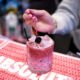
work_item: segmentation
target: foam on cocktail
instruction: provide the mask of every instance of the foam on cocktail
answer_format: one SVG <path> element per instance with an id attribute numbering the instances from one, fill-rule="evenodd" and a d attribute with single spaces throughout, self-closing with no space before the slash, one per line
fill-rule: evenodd
<path id="1" fill-rule="evenodd" d="M 35 42 L 36 36 L 32 36 L 29 40 L 29 43 L 31 47 L 36 48 L 42 48 L 43 49 L 48 47 L 54 44 L 53 40 L 51 38 L 46 35 L 43 37 L 44 36 L 40 36 L 41 38 L 42 39 L 40 43 Z M 38 37 L 39 37 L 39 36 L 38 35 Z"/>

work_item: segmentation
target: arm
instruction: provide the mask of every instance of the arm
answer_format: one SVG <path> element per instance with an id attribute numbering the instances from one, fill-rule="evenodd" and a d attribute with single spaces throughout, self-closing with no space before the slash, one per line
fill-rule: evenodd
<path id="1" fill-rule="evenodd" d="M 79 22 L 79 10 L 80 0 L 63 0 L 59 6 L 57 10 L 52 16 L 56 21 L 57 23 L 57 27 L 54 32 L 55 33 L 59 33 L 64 34 L 69 32 L 77 27 Z"/>

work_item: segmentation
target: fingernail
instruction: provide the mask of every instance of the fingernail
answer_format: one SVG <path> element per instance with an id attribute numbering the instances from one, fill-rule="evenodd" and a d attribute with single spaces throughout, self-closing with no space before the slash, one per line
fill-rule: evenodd
<path id="1" fill-rule="evenodd" d="M 28 9 L 24 12 L 28 14 L 30 13 L 30 10 Z"/>

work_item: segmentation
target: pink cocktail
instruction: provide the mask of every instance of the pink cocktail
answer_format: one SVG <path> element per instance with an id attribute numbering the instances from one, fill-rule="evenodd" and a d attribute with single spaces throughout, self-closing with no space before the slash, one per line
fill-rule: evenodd
<path id="1" fill-rule="evenodd" d="M 35 37 L 37 36 L 32 36 L 29 40 L 28 42 L 27 40 L 27 46 L 28 52 L 27 57 L 28 55 L 28 62 L 29 68 L 32 72 L 40 74 L 45 73 L 51 70 L 52 66 L 52 55 L 54 47 L 54 42 L 53 41 L 49 36 L 45 35 L 46 36 L 41 36 Z"/>

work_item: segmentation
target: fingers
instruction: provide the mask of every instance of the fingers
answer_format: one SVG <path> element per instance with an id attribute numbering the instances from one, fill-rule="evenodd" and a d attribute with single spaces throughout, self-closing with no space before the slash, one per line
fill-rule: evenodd
<path id="1" fill-rule="evenodd" d="M 25 21 L 26 24 L 30 26 L 35 27 L 33 28 L 39 31 L 41 30 L 44 31 L 42 30 L 43 28 L 40 27 L 40 30 L 39 27 L 40 26 L 43 24 L 45 24 L 41 21 L 43 23 L 38 26 L 37 24 L 40 22 L 41 18 L 42 20 L 43 18 L 46 14 L 46 11 L 42 10 L 29 9 L 27 9 L 24 14 L 23 17 Z M 45 19 L 45 18 L 44 17 L 44 19 Z M 44 29 L 44 30 L 45 30 L 46 29 Z"/>
<path id="2" fill-rule="evenodd" d="M 46 11 L 44 10 L 39 10 L 31 9 L 27 9 L 25 12 L 25 13 L 30 14 L 30 13 L 36 16 L 40 16 L 45 15 Z"/>
<path id="3" fill-rule="evenodd" d="M 28 20 L 32 19 L 32 14 L 25 14 L 24 12 L 23 18 L 24 20 Z"/>
<path id="4" fill-rule="evenodd" d="M 30 26 L 35 26 L 35 25 L 38 20 L 36 17 L 31 14 L 28 14 L 24 13 L 23 17 L 25 21 L 26 24 Z"/>
<path id="5" fill-rule="evenodd" d="M 37 22 L 39 20 L 34 16 L 33 15 L 32 20 L 33 22 Z"/>
<path id="6" fill-rule="evenodd" d="M 23 19 L 29 21 L 33 21 L 34 22 L 38 20 L 37 17 L 31 14 L 24 13 L 23 15 Z"/>
<path id="7" fill-rule="evenodd" d="M 37 22 L 40 17 L 44 15 L 45 15 L 46 11 L 42 10 L 29 9 L 27 9 L 24 14 L 23 17 L 24 20 L 28 23 L 30 23 Z"/>

